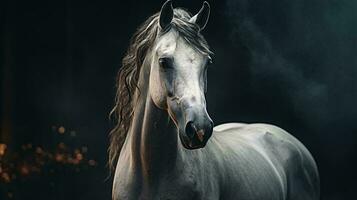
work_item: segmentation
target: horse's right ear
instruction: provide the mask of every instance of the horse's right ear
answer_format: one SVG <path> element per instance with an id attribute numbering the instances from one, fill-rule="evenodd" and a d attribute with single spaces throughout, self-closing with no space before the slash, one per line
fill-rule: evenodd
<path id="1" fill-rule="evenodd" d="M 159 23 L 160 26 L 162 30 L 165 30 L 169 28 L 171 24 L 171 22 L 173 18 L 173 11 L 172 2 L 171 0 L 167 0 L 163 5 L 160 12 Z"/>

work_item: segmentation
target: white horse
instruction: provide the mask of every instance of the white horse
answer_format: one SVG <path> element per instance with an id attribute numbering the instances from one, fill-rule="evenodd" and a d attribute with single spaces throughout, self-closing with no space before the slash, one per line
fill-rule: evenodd
<path id="1" fill-rule="evenodd" d="M 223 124 L 215 127 L 207 112 L 205 99 L 207 66 L 211 61 L 209 47 L 200 32 L 206 26 L 210 11 L 209 3 L 205 2 L 199 12 L 193 16 L 183 9 L 173 9 L 171 1 L 169 0 L 162 7 L 160 12 L 150 17 L 138 30 L 132 38 L 131 44 L 118 75 L 117 101 L 114 110 L 118 117 L 118 124 L 111 134 L 110 158 L 111 164 L 118 157 L 113 186 L 113 200 L 153 199 L 174 200 L 188 200 L 193 199 L 216 200 L 319 200 L 319 178 L 316 165 L 310 153 L 297 139 L 282 129 L 272 125 L 235 123 Z"/>

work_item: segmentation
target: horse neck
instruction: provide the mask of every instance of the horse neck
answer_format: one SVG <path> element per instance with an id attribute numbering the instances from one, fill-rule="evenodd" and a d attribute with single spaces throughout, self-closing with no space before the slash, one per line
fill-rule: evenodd
<path id="1" fill-rule="evenodd" d="M 157 177 L 157 175 L 167 172 L 175 166 L 177 159 L 178 147 L 179 149 L 177 130 L 166 111 L 158 108 L 154 103 L 149 93 L 149 84 L 150 66 L 143 66 L 139 76 L 138 88 L 135 95 L 137 100 L 135 106 L 132 122 L 129 130 L 126 147 L 129 151 L 131 155 L 132 164 L 137 172 L 141 174 L 144 178 Z"/>

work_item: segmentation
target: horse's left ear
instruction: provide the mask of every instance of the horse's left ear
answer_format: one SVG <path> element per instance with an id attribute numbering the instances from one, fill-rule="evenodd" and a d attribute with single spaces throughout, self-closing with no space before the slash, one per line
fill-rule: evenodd
<path id="1" fill-rule="evenodd" d="M 208 2 L 206 0 L 203 4 L 203 5 L 199 12 L 195 15 L 189 20 L 192 23 L 196 23 L 200 28 L 200 30 L 203 30 L 205 27 L 208 21 L 210 13 L 210 6 Z"/>

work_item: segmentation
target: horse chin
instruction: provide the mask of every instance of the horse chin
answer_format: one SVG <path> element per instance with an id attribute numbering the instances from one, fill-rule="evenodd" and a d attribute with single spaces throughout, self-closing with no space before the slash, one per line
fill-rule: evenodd
<path id="1" fill-rule="evenodd" d="M 189 144 L 191 143 L 192 145 L 192 143 L 188 137 L 181 133 L 179 133 L 179 135 L 181 143 L 185 149 L 192 150 L 193 150 L 205 147 L 206 143 L 204 143 L 197 145 L 193 146 Z"/>

